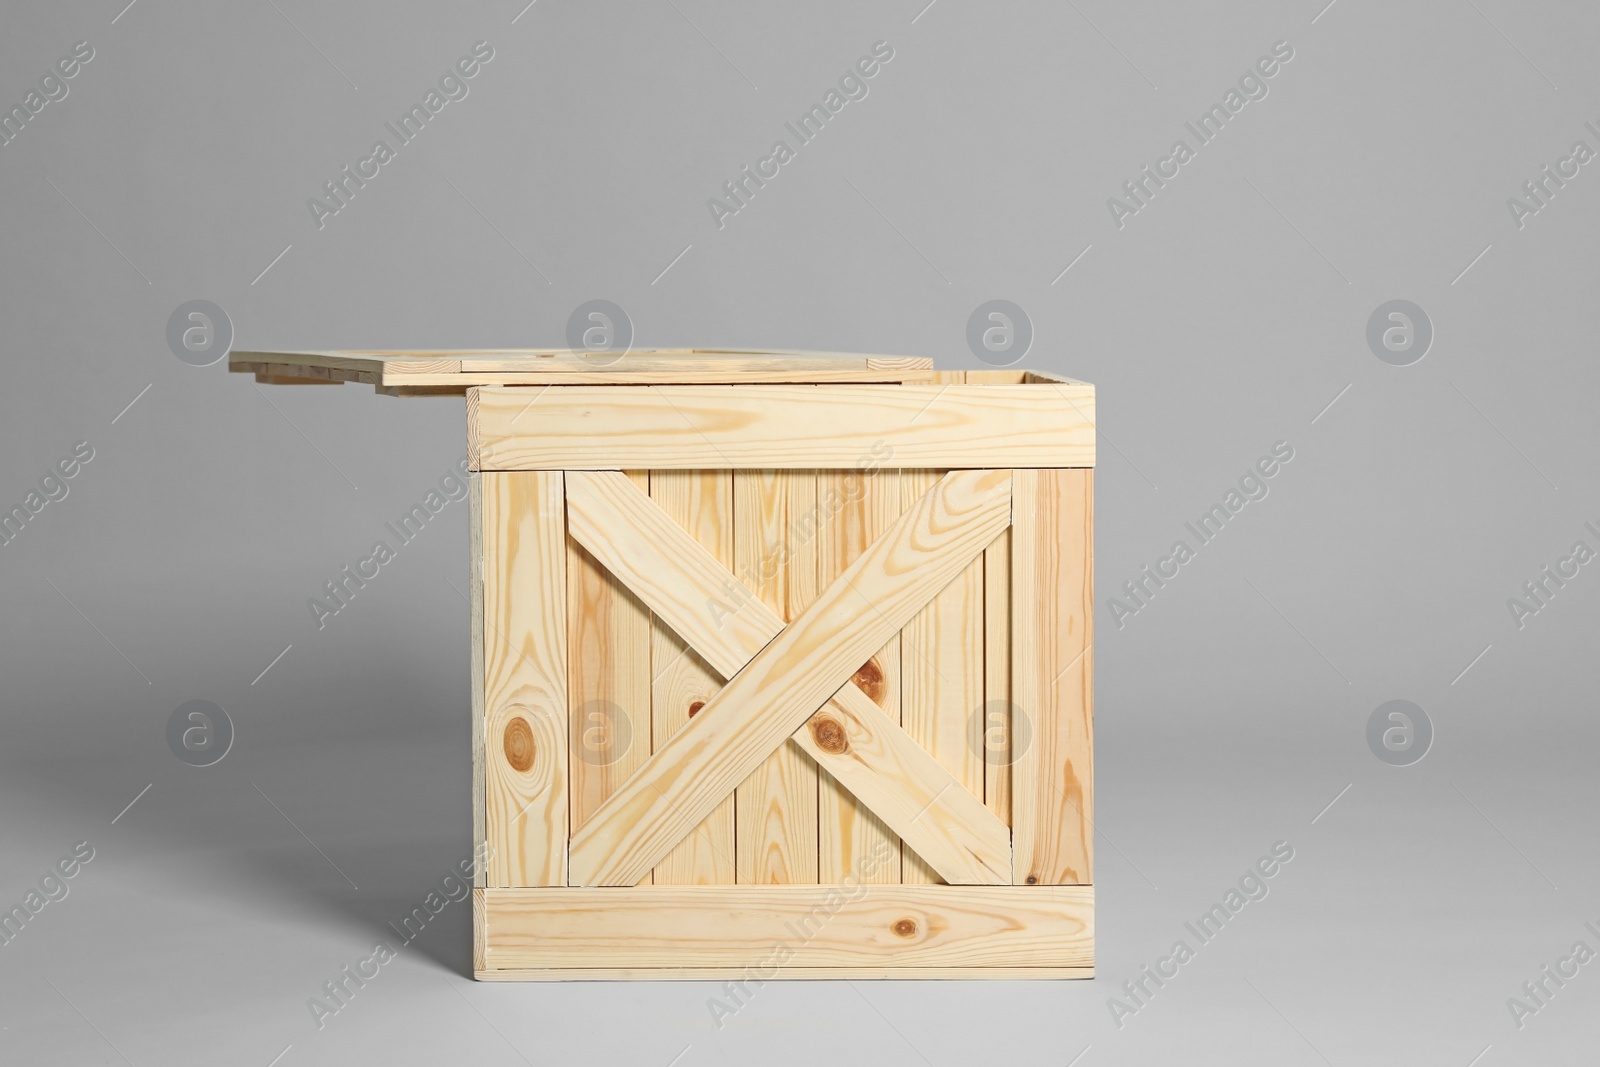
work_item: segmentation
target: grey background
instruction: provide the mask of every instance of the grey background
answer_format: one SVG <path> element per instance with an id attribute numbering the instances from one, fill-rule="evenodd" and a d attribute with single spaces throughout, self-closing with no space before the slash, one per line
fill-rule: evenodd
<path id="1" fill-rule="evenodd" d="M 1519 631 L 1505 603 L 1599 519 L 1593 165 L 1518 230 L 1504 202 L 1600 120 L 1592 5 L 1498 0 L 1077 4 L 573 2 L 276 4 L 101 0 L 91 5 L 5 4 L 0 20 L 0 99 L 9 107 L 79 39 L 97 54 L 0 156 L 1 501 L 8 508 L 81 439 L 96 456 L 0 556 L 0 900 L 10 907 L 79 839 L 95 857 L 0 955 L 0 1061 L 151 1064 L 520 1063 L 1291 1063 L 1592 1063 L 1600 1015 L 1600 963 L 1591 963 L 1519 1031 L 1505 1001 L 1600 922 L 1594 705 L 1600 577 L 1588 566 Z M 1032 366 L 1099 385 L 1097 721 L 1099 979 L 1076 983 L 793 983 L 769 987 L 719 1032 L 710 1023 L 707 984 L 484 985 L 470 982 L 467 906 L 453 905 L 320 1032 L 304 1003 L 469 852 L 465 504 L 453 504 L 320 633 L 305 602 L 426 492 L 464 451 L 460 400 L 375 398 L 365 387 L 277 389 L 175 359 L 163 340 L 172 309 L 200 297 L 226 308 L 242 349 L 559 345 L 570 310 L 596 297 L 628 309 L 641 347 L 722 344 L 927 354 L 949 369 L 981 366 L 965 345 L 966 316 L 986 299 L 1014 300 L 1033 320 Z M 896 50 L 869 90 L 719 232 L 704 203 L 881 38 Z M 496 50 L 470 89 L 319 232 L 304 205 L 481 38 Z M 1297 853 L 1256 902 L 1119 1030 L 1106 1003 L 1279 839 Z M 1120 231 L 1105 204 L 1280 39 L 1296 56 L 1212 144 Z M 1280 439 L 1296 458 L 1121 631 L 1107 601 Z M 1383 364 L 1364 343 L 1368 313 L 1395 297 L 1418 302 L 1436 329 L 1428 357 L 1404 369 Z M 192 698 L 223 705 L 238 731 L 227 759 L 194 769 L 167 750 L 166 717 Z M 1367 716 L 1394 697 L 1425 708 L 1437 737 L 1422 763 L 1385 766 L 1365 746 Z"/>

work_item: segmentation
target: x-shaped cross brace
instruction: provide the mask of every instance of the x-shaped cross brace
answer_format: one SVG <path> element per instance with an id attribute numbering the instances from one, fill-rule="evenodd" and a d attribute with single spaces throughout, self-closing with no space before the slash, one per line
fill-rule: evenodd
<path id="1" fill-rule="evenodd" d="M 951 471 L 821 593 L 809 609 L 787 626 L 709 552 L 619 472 L 566 472 L 568 532 L 729 682 L 685 726 L 673 735 L 572 834 L 568 878 L 576 885 L 635 885 L 786 739 L 795 741 L 951 884 L 1010 884 L 1012 876 L 1009 829 L 850 680 L 857 668 L 955 578 L 1010 523 L 1011 475 L 1004 471 Z M 741 602 L 733 612 L 711 611 L 708 597 L 731 593 Z"/>

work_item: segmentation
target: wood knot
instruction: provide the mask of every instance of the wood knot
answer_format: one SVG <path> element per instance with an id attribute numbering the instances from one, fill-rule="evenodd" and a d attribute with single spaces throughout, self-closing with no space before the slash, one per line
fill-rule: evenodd
<path id="1" fill-rule="evenodd" d="M 914 919 L 908 918 L 903 918 L 896 921 L 892 926 L 892 932 L 899 937 L 908 939 L 916 936 L 918 929 L 918 925 Z"/>
<path id="2" fill-rule="evenodd" d="M 688 711 L 688 715 L 691 719 L 700 712 L 707 702 L 700 700 L 696 700 L 689 705 Z"/>
<path id="3" fill-rule="evenodd" d="M 1038 883 L 1038 878 L 1034 875 L 1028 875 L 1025 880 L 1025 884 L 1033 885 Z"/>
<path id="4" fill-rule="evenodd" d="M 836 755 L 841 754 L 848 750 L 848 742 L 843 725 L 835 719 L 827 716 L 820 716 L 812 719 L 809 725 L 815 742 L 823 751 Z"/>
<path id="5" fill-rule="evenodd" d="M 503 744 L 506 760 L 513 769 L 523 774 L 532 768 L 535 757 L 535 748 L 533 731 L 526 717 L 516 716 L 507 723 L 503 736 Z"/>
<path id="6" fill-rule="evenodd" d="M 873 702 L 882 706 L 886 691 L 886 684 L 883 669 L 877 658 L 873 657 L 861 666 L 855 673 L 853 677 L 854 682 Z"/>

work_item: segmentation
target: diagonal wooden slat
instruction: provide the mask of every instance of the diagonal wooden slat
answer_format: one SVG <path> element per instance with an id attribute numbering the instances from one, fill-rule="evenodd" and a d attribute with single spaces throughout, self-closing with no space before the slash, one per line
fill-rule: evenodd
<path id="1" fill-rule="evenodd" d="M 1011 879 L 1009 834 L 1001 819 L 984 809 L 983 805 L 853 682 L 839 690 L 828 705 L 792 734 L 791 741 L 821 764 L 869 808 L 911 843 L 914 850 L 951 884 L 1008 884 Z M 752 593 L 728 594 L 744 587 L 665 514 L 618 475 L 576 472 L 570 477 L 568 502 L 571 531 L 622 584 L 639 594 L 659 620 L 675 630 L 702 630 L 699 617 L 707 612 L 725 622 L 724 628 L 704 630 L 700 652 L 711 667 L 731 677 L 785 624 Z M 754 632 L 728 625 L 727 611 L 750 615 Z"/>
<path id="2" fill-rule="evenodd" d="M 810 755 L 950 884 L 1012 884 L 1010 830 L 862 690 L 852 682 L 838 691 L 827 706 L 812 715 L 789 739 Z"/>
<path id="3" fill-rule="evenodd" d="M 808 718 L 833 714 L 841 720 L 800 740 L 827 768 L 879 815 L 950 882 L 1010 882 L 1009 839 L 1003 824 L 846 679 L 1005 528 L 1010 517 L 1010 476 L 1008 471 L 961 471 L 949 474 L 851 565 L 799 619 L 787 626 L 645 497 L 611 473 L 568 473 L 569 532 L 731 682 L 682 730 L 673 736 L 572 837 L 569 860 L 570 879 L 577 884 L 631 885 L 792 732 L 809 731 Z M 830 695 L 843 692 L 837 703 L 817 712 Z"/>

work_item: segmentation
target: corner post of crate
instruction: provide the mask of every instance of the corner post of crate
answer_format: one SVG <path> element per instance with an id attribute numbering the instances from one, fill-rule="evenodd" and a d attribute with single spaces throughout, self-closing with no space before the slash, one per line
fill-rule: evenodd
<path id="1" fill-rule="evenodd" d="M 469 632 L 472 795 L 471 800 L 474 867 L 474 885 L 479 891 L 487 885 L 485 791 L 485 676 L 483 598 L 484 566 L 482 516 L 482 475 L 475 469 L 468 470 L 469 527 Z"/>
<path id="2" fill-rule="evenodd" d="M 546 470 L 482 470 L 482 450 L 471 446 L 468 466 L 476 462 L 473 520 L 480 620 L 475 683 L 482 691 L 481 718 L 476 710 L 475 766 L 481 766 L 481 778 L 473 783 L 483 810 L 484 884 L 485 888 L 559 886 L 566 884 L 569 762 L 566 545 L 563 472 Z M 469 417 L 469 444 L 477 446 L 475 420 Z M 475 390 L 470 390 L 469 413 L 476 412 Z"/>
<path id="3" fill-rule="evenodd" d="M 1011 544 L 1012 583 L 1011 656 L 1012 743 L 1015 747 L 1011 783 L 1015 880 L 1024 885 L 1091 885 L 1093 830 L 1092 781 L 1092 467 L 1014 470 L 1013 520 Z"/>

